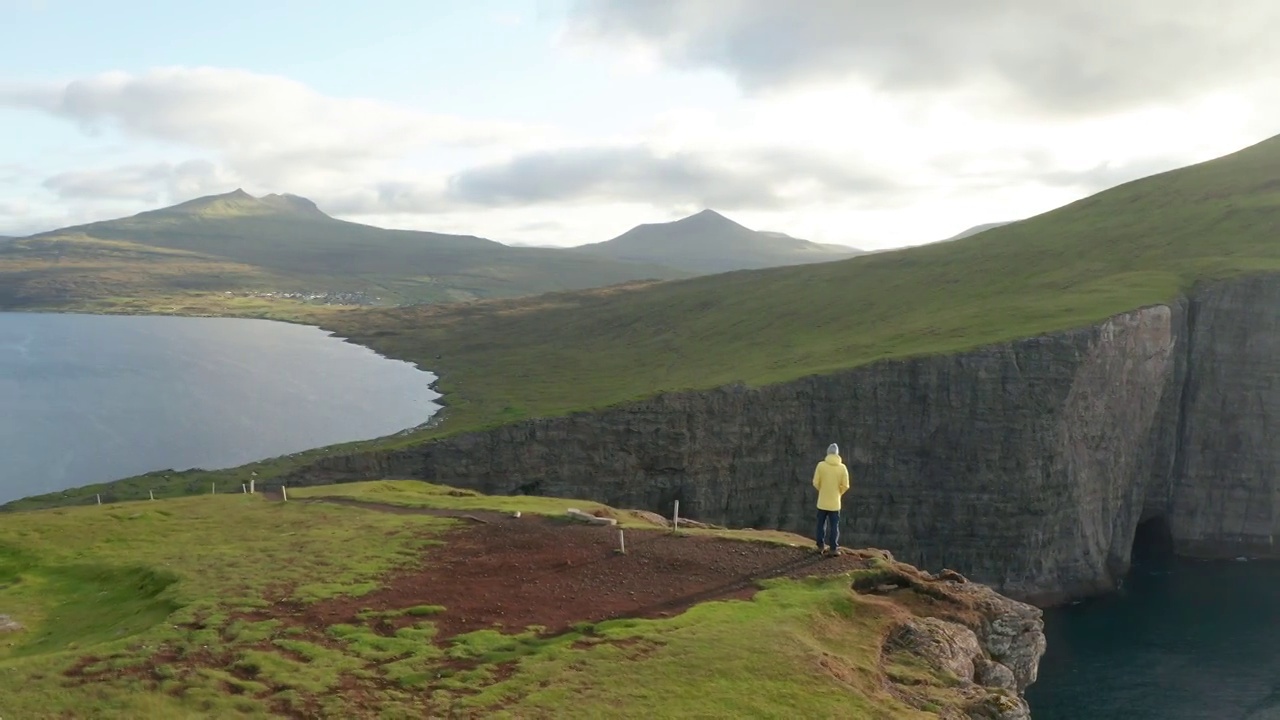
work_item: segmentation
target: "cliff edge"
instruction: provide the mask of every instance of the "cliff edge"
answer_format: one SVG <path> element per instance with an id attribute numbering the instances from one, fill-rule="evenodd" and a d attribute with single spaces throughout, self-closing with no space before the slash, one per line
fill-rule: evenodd
<path id="1" fill-rule="evenodd" d="M 919 568 L 954 569 L 1013 597 L 1044 605 L 1109 591 L 1128 570 L 1136 530 L 1140 522 L 1164 523 L 1177 553 L 1202 557 L 1277 556 L 1273 539 L 1280 521 L 1280 448 L 1268 439 L 1280 402 L 1280 275 L 1258 275 L 1205 285 L 1172 302 L 1126 312 L 1093 326 L 950 355 L 881 362 L 844 372 L 758 388 L 731 386 L 705 392 L 672 393 L 595 412 L 525 421 L 394 451 L 328 457 L 280 479 L 294 485 L 397 476 L 445 482 L 492 493 L 588 497 L 608 504 L 668 511 L 676 499 L 689 516 L 730 526 L 810 531 L 812 499 L 809 481 L 818 448 L 839 441 L 854 479 L 842 519 L 845 545 L 883 547 Z"/>

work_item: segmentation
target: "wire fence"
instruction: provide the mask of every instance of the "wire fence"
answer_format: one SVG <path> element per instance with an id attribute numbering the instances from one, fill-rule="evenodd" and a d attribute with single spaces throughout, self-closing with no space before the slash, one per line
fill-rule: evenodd
<path id="1" fill-rule="evenodd" d="M 123 488 L 108 487 L 92 491 L 64 492 L 61 497 L 44 496 L 32 499 L 28 506 L 20 505 L 12 509 L 20 511 L 92 506 L 164 500 L 199 496 L 231 494 L 259 494 L 272 498 L 282 498 L 287 491 L 285 482 L 270 480 L 260 481 L 255 479 L 247 483 L 223 482 L 196 480 L 180 483 L 160 481 L 153 487 L 142 489 L 140 485 Z M 296 484 L 292 487 L 304 487 L 306 484 Z"/>

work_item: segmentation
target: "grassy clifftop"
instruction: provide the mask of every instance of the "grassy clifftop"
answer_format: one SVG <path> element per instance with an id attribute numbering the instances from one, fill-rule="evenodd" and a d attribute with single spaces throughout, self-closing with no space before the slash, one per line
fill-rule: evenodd
<path id="1" fill-rule="evenodd" d="M 1280 267 L 1280 137 L 1212 161 L 1128 183 L 1045 214 L 958 241 L 816 265 L 731 273 L 682 281 L 462 305 L 359 311 L 318 319 L 329 328 L 390 355 L 414 360 L 440 373 L 450 412 L 441 432 L 456 432 L 521 418 L 595 408 L 667 390 L 713 387 L 738 381 L 759 385 L 857 366 L 878 359 L 947 352 L 1088 324 L 1124 310 L 1168 300 L 1198 280 Z"/>
<path id="2" fill-rule="evenodd" d="M 1018 706 L 1017 692 L 961 682 L 956 673 L 974 673 L 907 644 L 886 643 L 886 637 L 924 615 L 961 623 L 981 623 L 966 597 L 872 551 L 819 560 L 801 539 L 773 533 L 688 532 L 674 536 L 643 517 L 590 504 L 534 498 L 496 499 L 420 483 L 374 483 L 297 491 L 286 503 L 256 495 L 224 495 L 13 514 L 0 527 L 0 716 L 7 717 L 485 717 L 934 717 L 938 709 Z M 616 530 L 556 521 L 569 505 L 616 517 L 628 530 L 628 553 L 616 553 Z M 921 583 L 884 594 L 855 594 L 849 584 L 904 575 Z"/>

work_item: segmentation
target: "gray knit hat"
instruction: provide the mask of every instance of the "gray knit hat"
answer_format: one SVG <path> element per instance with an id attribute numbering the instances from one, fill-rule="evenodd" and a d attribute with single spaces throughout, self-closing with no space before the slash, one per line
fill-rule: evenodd
<path id="1" fill-rule="evenodd" d="M 838 455 L 839 451 L 838 444 L 832 442 L 827 449 L 827 453 L 830 455 Z"/>

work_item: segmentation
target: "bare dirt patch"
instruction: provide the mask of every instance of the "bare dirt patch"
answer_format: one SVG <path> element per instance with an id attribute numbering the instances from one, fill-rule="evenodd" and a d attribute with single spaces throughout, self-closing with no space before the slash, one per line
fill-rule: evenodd
<path id="1" fill-rule="evenodd" d="M 382 578 L 382 589 L 358 598 L 340 598 L 293 609 L 308 626 L 324 627 L 353 621 L 361 611 L 388 611 L 423 605 L 441 605 L 445 609 L 431 617 L 440 639 L 487 627 L 514 633 L 538 625 L 548 634 L 558 634 L 581 622 L 595 622 L 624 617 L 661 617 L 676 614 L 695 604 L 711 600 L 752 597 L 759 579 L 839 574 L 867 567 L 869 555 L 851 551 L 838 558 L 823 558 L 810 548 L 654 531 L 626 530 L 626 555 L 619 554 L 617 528 L 581 525 L 538 516 L 513 517 L 490 513 L 482 524 L 469 523 L 447 532 L 444 545 L 430 548 L 419 567 Z M 406 625 L 415 619 L 408 616 L 400 618 Z"/>

